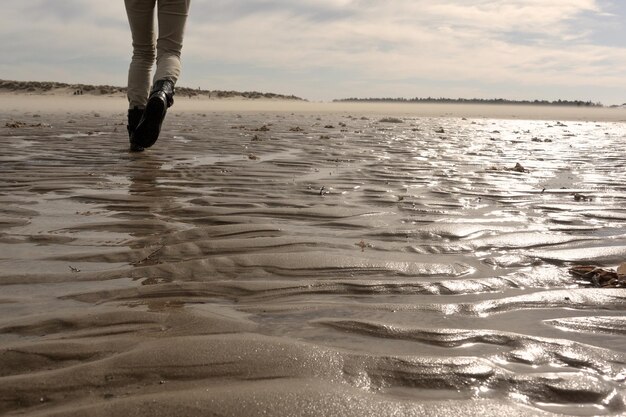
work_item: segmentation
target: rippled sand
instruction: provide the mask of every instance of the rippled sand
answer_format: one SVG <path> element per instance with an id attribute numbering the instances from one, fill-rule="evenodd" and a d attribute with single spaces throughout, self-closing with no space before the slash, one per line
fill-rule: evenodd
<path id="1" fill-rule="evenodd" d="M 626 411 L 626 289 L 592 288 L 568 274 L 568 267 L 579 262 L 612 268 L 626 260 L 626 124 L 617 118 L 588 117 L 600 121 L 531 120 L 478 117 L 484 106 L 462 116 L 418 107 L 379 113 L 376 108 L 351 107 L 315 109 L 290 104 L 239 112 L 231 102 L 219 111 L 181 103 L 168 116 L 164 135 L 151 151 L 128 154 L 123 112 L 111 109 L 111 100 L 99 108 L 45 107 L 30 112 L 18 105 L 0 118 L 0 414 L 96 416 L 113 415 L 337 416 L 396 415 L 623 415 Z M 519 162 L 527 172 L 511 170 Z"/>

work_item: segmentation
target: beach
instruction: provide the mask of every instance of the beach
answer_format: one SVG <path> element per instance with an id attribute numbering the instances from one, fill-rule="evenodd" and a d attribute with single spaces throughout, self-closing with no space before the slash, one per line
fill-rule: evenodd
<path id="1" fill-rule="evenodd" d="M 569 273 L 572 266 L 586 265 L 613 270 L 626 261 L 626 109 L 547 106 L 329 103 L 279 100 L 210 100 L 176 97 L 157 145 L 143 153 L 128 153 L 125 98 L 2 93 L 0 101 L 0 211 L 0 414 L 43 416 L 123 415 L 144 416 L 268 416 L 619 415 L 626 414 L 626 288 L 596 284 Z"/>

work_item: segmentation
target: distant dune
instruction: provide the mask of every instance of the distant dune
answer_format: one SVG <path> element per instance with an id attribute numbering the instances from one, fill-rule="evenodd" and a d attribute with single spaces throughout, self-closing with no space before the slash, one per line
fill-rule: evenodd
<path id="1" fill-rule="evenodd" d="M 7 80 L 0 80 L 0 92 L 52 95 L 81 95 L 104 96 L 124 95 L 127 88 L 118 86 L 102 85 L 71 84 L 56 82 L 17 81 Z M 253 91 L 242 92 L 236 91 L 194 89 L 186 87 L 177 87 L 177 94 L 181 96 L 194 97 L 219 98 L 268 99 L 274 99 L 304 101 L 304 99 L 291 95 L 286 95 Z"/>

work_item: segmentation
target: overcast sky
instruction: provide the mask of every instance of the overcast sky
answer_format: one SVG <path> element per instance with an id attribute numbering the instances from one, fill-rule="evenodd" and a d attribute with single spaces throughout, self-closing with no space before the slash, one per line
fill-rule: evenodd
<path id="1" fill-rule="evenodd" d="M 626 0 L 192 0 L 183 53 L 183 74 L 178 85 L 211 89 L 255 90 L 297 95 L 314 101 L 347 97 L 468 97 L 522 99 L 580 99 L 619 105 L 626 102 Z M 3 0 L 0 22 L 0 79 L 74 82 L 124 85 L 131 52 L 130 34 L 122 0 Z"/>

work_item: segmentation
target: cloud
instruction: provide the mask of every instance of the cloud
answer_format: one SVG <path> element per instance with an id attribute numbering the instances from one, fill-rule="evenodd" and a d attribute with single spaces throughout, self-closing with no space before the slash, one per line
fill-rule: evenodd
<path id="1" fill-rule="evenodd" d="M 193 0 L 183 55 L 185 65 L 182 82 L 214 88 L 262 89 L 269 86 L 313 98 L 329 98 L 348 95 L 371 95 L 370 91 L 386 95 L 418 95 L 438 89 L 449 94 L 471 92 L 484 96 L 510 96 L 524 90 L 518 86 L 528 86 L 529 91 L 541 91 L 542 86 L 566 98 L 576 97 L 576 92 L 614 88 L 614 95 L 626 93 L 621 81 L 626 73 L 626 39 L 616 40 L 626 14 L 626 10 L 618 3 L 605 0 L 443 0 L 435 2 L 424 0 L 299 0 Z M 0 36 L 5 39 L 0 48 L 8 63 L 0 65 L 1 74 L 16 73 L 11 68 L 20 68 L 23 74 L 37 74 L 36 64 L 50 71 L 63 64 L 68 77 L 93 64 L 93 74 L 98 73 L 98 82 L 123 82 L 130 53 L 128 26 L 122 2 L 102 2 L 95 0 L 31 0 L 27 2 L 11 2 L 0 19 Z"/>
<path id="2" fill-rule="evenodd" d="M 584 13 L 599 13 L 602 9 L 592 0 L 564 1 L 479 1 L 468 4 L 460 1 L 434 2 L 417 0 L 386 2 L 360 1 L 330 2 L 313 13 L 307 8 L 312 5 L 308 2 L 269 13 L 244 14 L 225 23 L 194 27 L 189 41 L 191 54 L 237 62 L 252 62 L 259 65 L 296 69 L 308 67 L 338 67 L 383 78 L 417 76 L 436 78 L 457 77 L 472 79 L 490 77 L 538 80 L 544 73 L 548 80 L 574 84 L 591 69 L 597 74 L 597 61 L 604 61 L 626 71 L 623 48 L 600 47 L 586 43 L 584 35 L 575 25 L 575 17 Z M 321 22 L 310 17 L 335 12 L 342 3 L 347 9 L 346 17 Z M 517 33 L 512 40 L 506 38 L 513 30 Z M 562 77 L 564 73 L 570 75 L 569 81 Z M 615 81 L 611 76 L 605 82 Z"/>

